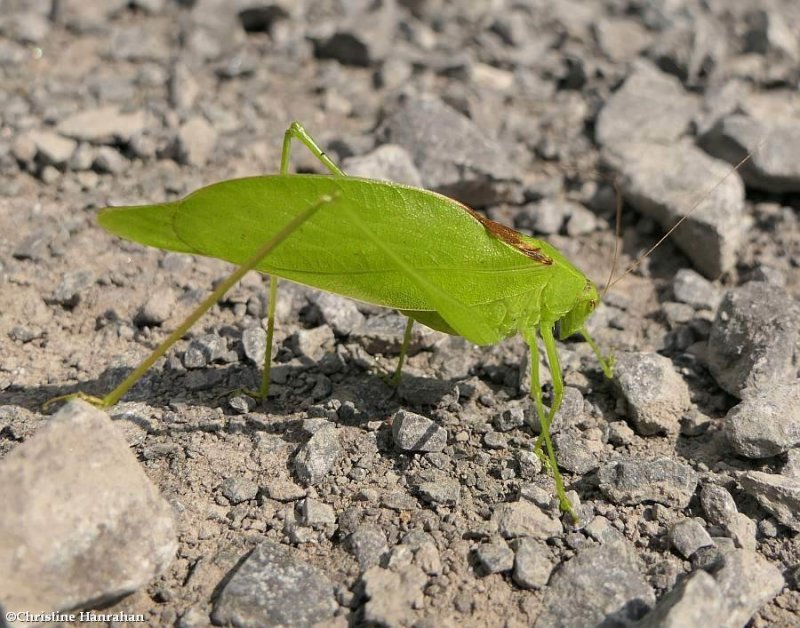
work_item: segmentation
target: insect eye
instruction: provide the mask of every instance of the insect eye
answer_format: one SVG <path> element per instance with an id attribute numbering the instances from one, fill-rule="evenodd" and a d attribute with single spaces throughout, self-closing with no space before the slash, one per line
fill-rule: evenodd
<path id="1" fill-rule="evenodd" d="M 591 299 L 589 302 L 590 311 L 595 309 L 597 304 L 596 301 L 597 300 Z"/>

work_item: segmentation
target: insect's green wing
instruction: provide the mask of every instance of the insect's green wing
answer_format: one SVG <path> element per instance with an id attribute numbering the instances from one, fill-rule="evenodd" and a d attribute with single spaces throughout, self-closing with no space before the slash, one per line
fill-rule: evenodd
<path id="1" fill-rule="evenodd" d="M 122 207 L 107 207 L 101 210 L 98 216 L 98 222 L 102 227 L 118 236 L 155 247 L 183 253 L 200 253 L 178 237 L 173 226 L 176 214 L 180 205 L 180 201 L 149 205 Z"/>
<path id="2" fill-rule="evenodd" d="M 328 195 L 336 199 L 303 225 L 259 265 L 258 269 L 291 280 L 375 304 L 407 311 L 435 311 L 458 333 L 479 344 L 493 343 L 512 332 L 514 313 L 529 302 L 535 305 L 549 267 L 530 259 L 493 235 L 457 202 L 424 190 L 358 178 L 309 175 L 274 175 L 221 182 L 199 190 L 180 201 L 160 205 L 104 210 L 99 222 L 117 235 L 170 250 L 196 253 L 241 263 L 299 212 Z"/>

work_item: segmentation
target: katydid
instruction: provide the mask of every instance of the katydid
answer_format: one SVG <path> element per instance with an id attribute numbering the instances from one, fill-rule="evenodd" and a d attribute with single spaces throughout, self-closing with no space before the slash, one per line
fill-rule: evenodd
<path id="1" fill-rule="evenodd" d="M 349 177 L 329 159 L 302 126 L 295 122 L 285 133 L 279 174 L 231 180 L 207 186 L 178 201 L 151 205 L 106 208 L 99 216 L 100 225 L 116 235 L 162 249 L 214 257 L 238 264 L 239 268 L 117 388 L 103 398 L 75 394 L 103 408 L 115 404 L 155 361 L 246 272 L 252 269 L 271 275 L 267 330 L 267 347 L 261 387 L 250 394 L 265 399 L 269 391 L 271 353 L 278 277 L 399 311 L 409 318 L 394 380 L 400 377 L 414 321 L 479 345 L 490 345 L 519 332 L 531 349 L 532 395 L 542 430 L 535 446 L 554 476 L 561 509 L 572 512 L 558 468 L 549 429 L 562 401 L 564 388 L 555 340 L 556 327 L 561 340 L 578 333 L 591 345 L 607 378 L 612 376 L 612 362 L 603 358 L 584 325 L 600 300 L 596 286 L 552 246 L 487 219 L 461 203 L 434 192 L 388 182 Z M 288 174 L 292 140 L 302 142 L 333 175 Z M 544 347 L 554 389 L 549 411 L 545 411 L 539 373 L 539 339 Z"/>

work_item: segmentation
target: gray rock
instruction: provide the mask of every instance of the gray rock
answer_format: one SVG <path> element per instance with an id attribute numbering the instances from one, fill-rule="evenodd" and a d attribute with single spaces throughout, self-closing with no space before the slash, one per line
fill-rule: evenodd
<path id="1" fill-rule="evenodd" d="M 684 91 L 679 80 L 658 70 L 648 63 L 639 62 L 620 88 L 609 98 L 598 116 L 595 135 L 598 142 L 606 147 L 626 142 L 672 143 L 684 134 L 698 109 L 698 101 Z"/>
<path id="2" fill-rule="evenodd" d="M 535 504 L 528 501 L 520 501 L 502 504 L 494 510 L 493 519 L 497 522 L 500 533 L 504 538 L 509 539 L 520 537 L 528 537 L 543 540 L 562 534 L 563 528 L 561 521 L 552 517 Z"/>
<path id="3" fill-rule="evenodd" d="M 156 15 L 162 13 L 166 5 L 167 0 L 132 0 L 131 5 L 151 15 Z"/>
<path id="4" fill-rule="evenodd" d="M 553 442 L 558 452 L 557 460 L 559 467 L 576 474 L 583 475 L 595 470 L 600 464 L 599 457 L 602 453 L 602 444 L 598 441 L 588 441 L 578 430 L 570 428 L 553 435 Z"/>
<path id="5" fill-rule="evenodd" d="M 493 418 L 493 424 L 500 432 L 506 432 L 523 426 L 526 422 L 525 415 L 525 409 L 520 405 L 511 405 L 495 415 Z"/>
<path id="6" fill-rule="evenodd" d="M 313 301 L 319 309 L 325 322 L 330 326 L 334 333 L 340 336 L 348 336 L 355 330 L 364 325 L 365 321 L 365 317 L 358 309 L 352 300 L 329 293 L 325 292 L 319 294 Z"/>
<path id="7" fill-rule="evenodd" d="M 516 584 L 526 589 L 541 589 L 545 587 L 550 578 L 554 565 L 544 545 L 532 539 L 523 537 L 518 539 L 514 542 L 515 552 L 513 578 Z"/>
<path id="8" fill-rule="evenodd" d="M 560 233 L 564 225 L 570 217 L 582 207 L 575 202 L 559 198 L 545 198 L 538 202 L 524 206 L 524 210 L 517 215 L 514 222 L 516 228 L 529 230 L 535 233 L 549 235 Z"/>
<path id="9" fill-rule="evenodd" d="M 540 474 L 542 470 L 542 461 L 533 451 L 526 449 L 520 449 L 514 454 L 519 467 L 519 474 L 522 479 L 527 480 L 531 480 Z"/>
<path id="10" fill-rule="evenodd" d="M 443 570 L 441 558 L 434 541 L 421 543 L 415 550 L 415 557 L 414 555 L 415 564 L 421 568 L 425 573 L 431 576 L 436 576 L 441 575 Z"/>
<path id="11" fill-rule="evenodd" d="M 4 510 L 0 522 L 0 584 L 4 611 L 59 611 L 106 604 L 140 589 L 166 569 L 178 548 L 172 510 L 147 477 L 121 432 L 106 414 L 79 400 L 66 405 L 31 437 L 19 444 L 0 461 L 0 500 Z"/>
<path id="12" fill-rule="evenodd" d="M 787 22 L 781 11 L 776 8 L 770 9 L 753 9 L 746 14 L 745 18 L 748 29 L 745 34 L 746 52 L 775 55 L 779 57 L 784 57 L 796 62 L 800 59 L 800 42 L 795 31 Z"/>
<path id="13" fill-rule="evenodd" d="M 637 211 L 654 219 L 666 230 L 672 226 L 683 216 L 689 216 L 672 236 L 676 244 L 689 258 L 697 270 L 707 277 L 714 278 L 733 268 L 747 223 L 744 212 L 744 187 L 738 174 L 730 172 L 730 167 L 724 162 L 712 158 L 689 143 L 680 143 L 668 146 L 646 142 L 632 143 L 615 144 L 603 153 L 605 158 L 619 173 L 624 197 Z M 717 184 L 712 192 L 699 195 L 697 190 L 706 190 Z M 702 200 L 695 210 L 691 199 Z"/>
<path id="14" fill-rule="evenodd" d="M 398 394 L 401 400 L 414 407 L 448 408 L 458 402 L 460 394 L 457 382 L 435 378 L 423 378 L 404 375 L 398 388 Z"/>
<path id="15" fill-rule="evenodd" d="M 690 558 L 696 551 L 702 547 L 713 545 L 713 541 L 711 537 L 700 522 L 695 519 L 685 519 L 672 525 L 669 531 L 669 538 L 672 545 L 684 558 Z"/>
<path id="16" fill-rule="evenodd" d="M 132 137 L 141 133 L 146 129 L 147 123 L 145 113 L 139 110 L 124 114 L 117 106 L 105 106 L 95 109 L 87 110 L 71 115 L 60 122 L 57 127 L 58 132 L 63 135 L 77 140 L 100 144 L 129 143 Z"/>
<path id="17" fill-rule="evenodd" d="M 558 500 L 552 491 L 545 489 L 535 483 L 520 484 L 519 492 L 520 500 L 530 502 L 536 505 L 542 510 L 547 511 L 555 507 Z"/>
<path id="18" fill-rule="evenodd" d="M 14 341 L 26 343 L 42 336 L 44 332 L 39 328 L 30 328 L 25 326 L 17 325 L 12 328 L 8 333 L 8 337 Z"/>
<path id="19" fill-rule="evenodd" d="M 242 334 L 242 344 L 245 355 L 250 361 L 258 366 L 263 366 L 266 352 L 266 331 L 259 326 L 257 327 L 250 327 L 244 330 Z"/>
<path id="20" fill-rule="evenodd" d="M 67 169 L 75 171 L 86 171 L 91 170 L 94 163 L 97 150 L 96 147 L 86 143 L 80 143 L 72 154 L 67 164 Z"/>
<path id="21" fill-rule="evenodd" d="M 234 5 L 224 0 L 194 0 L 191 15 L 191 28 L 184 41 L 184 46 L 190 58 L 200 60 L 215 60 L 226 54 L 232 54 L 245 42 L 245 33 Z M 246 4 L 252 6 L 252 3 L 236 4 L 236 8 L 242 7 Z"/>
<path id="22" fill-rule="evenodd" d="M 619 446 L 623 446 L 631 444 L 634 440 L 636 434 L 626 421 L 615 421 L 609 424 L 609 441 L 612 445 Z"/>
<path id="23" fill-rule="evenodd" d="M 226 479 L 220 486 L 220 490 L 223 496 L 233 505 L 255 499 L 258 493 L 259 487 L 257 483 L 245 478 L 235 476 Z"/>
<path id="24" fill-rule="evenodd" d="M 574 428 L 584 415 L 584 399 L 581 391 L 573 386 L 565 386 L 561 405 L 553 418 L 550 428 L 551 434 L 555 434 L 567 428 Z M 535 433 L 540 433 L 541 429 L 539 419 L 532 407 L 530 411 L 534 413 L 532 428 Z"/>
<path id="25" fill-rule="evenodd" d="M 338 434 L 335 427 L 319 429 L 300 449 L 294 459 L 294 465 L 298 478 L 307 485 L 314 485 L 323 481 L 341 455 L 342 449 L 338 439 Z"/>
<path id="26" fill-rule="evenodd" d="M 568 236 L 575 237 L 591 233 L 597 229 L 599 221 L 596 215 L 584 206 L 577 203 L 572 210 L 566 224 L 566 232 Z"/>
<path id="27" fill-rule="evenodd" d="M 188 372 L 184 379 L 184 384 L 187 390 L 192 391 L 209 390 L 221 383 L 223 376 L 221 371 L 217 370 L 193 370 Z"/>
<path id="28" fill-rule="evenodd" d="M 756 522 L 743 513 L 736 513 L 727 524 L 725 527 L 725 532 L 732 541 L 736 547 L 755 551 L 757 546 L 757 538 L 756 540 L 757 527 Z"/>
<path id="29" fill-rule="evenodd" d="M 618 540 L 624 539 L 623 533 L 613 526 L 606 517 L 596 516 L 584 526 L 584 530 L 591 538 L 603 544 Z"/>
<path id="30" fill-rule="evenodd" d="M 332 506 L 318 500 L 306 497 L 301 504 L 301 520 L 304 525 L 314 527 L 321 527 L 335 525 L 336 521 L 336 515 Z"/>
<path id="31" fill-rule="evenodd" d="M 602 18 L 595 23 L 593 29 L 598 45 L 607 57 L 616 62 L 627 61 L 637 56 L 639 52 L 648 46 L 652 40 L 650 35 L 646 28 L 638 20 L 614 17 L 616 18 Z"/>
<path id="32" fill-rule="evenodd" d="M 758 120 L 744 115 L 734 114 L 721 119 L 701 139 L 701 145 L 710 154 L 736 165 L 749 154 L 750 158 L 738 171 L 748 186 L 775 193 L 800 192 L 800 121 L 783 120 L 771 123 Z"/>
<path id="33" fill-rule="evenodd" d="M 403 410 L 398 410 L 392 418 L 392 431 L 393 439 L 397 447 L 404 451 L 422 451 L 429 452 L 442 451 L 446 445 L 448 435 L 447 430 L 443 428 L 430 419 L 420 415 Z"/>
<path id="34" fill-rule="evenodd" d="M 438 481 L 422 482 L 417 488 L 421 496 L 425 501 L 439 504 L 452 505 L 460 503 L 461 494 L 461 486 L 458 480 L 451 479 L 443 479 Z"/>
<path id="35" fill-rule="evenodd" d="M 170 288 L 162 287 L 151 293 L 135 315 L 134 319 L 134 323 L 139 326 L 158 326 L 167 321 L 174 311 L 177 304 L 175 293 Z"/>
<path id="36" fill-rule="evenodd" d="M 400 350 L 406 325 L 406 317 L 395 313 L 388 313 L 381 315 L 368 317 L 362 326 L 358 326 L 351 331 L 350 339 L 359 343 L 369 354 L 397 354 Z M 409 355 L 413 355 L 422 348 L 429 348 L 431 344 L 421 325 L 414 325 L 409 348 Z"/>
<path id="37" fill-rule="evenodd" d="M 705 433 L 712 424 L 712 419 L 707 415 L 694 408 L 682 417 L 681 426 L 681 434 L 690 437 L 699 436 Z"/>
<path id="38" fill-rule="evenodd" d="M 800 331 L 800 306 L 787 294 L 761 282 L 751 282 L 726 292 L 712 324 L 708 345 L 707 359 L 710 371 L 719 385 L 729 393 L 740 398 L 755 390 L 770 387 L 776 382 L 793 380 L 795 375 L 792 363 L 795 342 Z"/>
<path id="39" fill-rule="evenodd" d="M 335 600 L 334 587 L 326 574 L 316 567 L 304 561 L 299 552 L 271 541 L 263 541 L 238 567 L 220 593 L 213 611 L 214 622 L 225 625 L 246 626 L 309 626 L 331 620 L 338 606 Z"/>
<path id="40" fill-rule="evenodd" d="M 730 444 L 738 454 L 750 458 L 768 458 L 785 452 L 800 443 L 800 381 L 777 384 L 755 392 L 729 411 L 726 417 L 725 432 Z"/>
<path id="41" fill-rule="evenodd" d="M 785 461 L 780 471 L 783 476 L 796 479 L 800 479 L 800 449 L 790 449 L 785 456 Z"/>
<path id="42" fill-rule="evenodd" d="M 97 151 L 94 158 L 92 166 L 95 171 L 101 173 L 117 174 L 124 171 L 128 166 L 128 160 L 117 150 L 109 146 L 101 146 Z"/>
<path id="43" fill-rule="evenodd" d="M 26 167 L 31 168 L 34 160 L 37 156 L 38 150 L 34 137 L 30 134 L 22 134 L 15 138 L 11 147 L 11 153 L 15 159 L 23 163 Z"/>
<path id="44" fill-rule="evenodd" d="M 381 65 L 376 74 L 376 82 L 382 87 L 388 90 L 394 90 L 407 83 L 413 73 L 413 67 L 407 60 L 394 56 L 389 56 Z"/>
<path id="45" fill-rule="evenodd" d="M 322 325 L 309 329 L 300 329 L 291 336 L 288 343 L 296 355 L 309 364 L 315 364 L 321 360 L 328 352 L 333 350 L 335 346 L 335 340 L 333 332 L 327 325 Z"/>
<path id="46" fill-rule="evenodd" d="M 410 153 L 421 175 L 424 187 L 437 191 L 474 206 L 483 206 L 514 199 L 517 194 L 519 175 L 509 162 L 501 145 L 491 139 L 471 120 L 433 96 L 406 96 L 401 97 L 386 113 L 380 132 L 386 141 L 402 146 Z"/>
<path id="47" fill-rule="evenodd" d="M 618 541 L 596 546 L 590 546 L 579 550 L 574 558 L 566 562 L 553 575 L 543 598 L 544 609 L 535 623 L 536 628 L 572 628 L 577 626 L 626 625 L 644 615 L 655 603 L 654 593 L 642 573 L 635 549 L 627 541 Z"/>
<path id="48" fill-rule="evenodd" d="M 352 10 L 345 13 L 343 18 L 335 24 L 328 24 L 317 33 L 312 33 L 310 38 L 314 44 L 315 56 L 321 59 L 335 59 L 345 65 L 366 67 L 371 66 L 384 59 L 392 49 L 392 43 L 395 39 L 395 30 L 397 26 L 397 5 L 393 2 L 380 2 L 360 5 L 366 10 L 361 10 L 354 14 Z"/>
<path id="49" fill-rule="evenodd" d="M 716 526 L 725 527 L 733 520 L 738 511 L 737 507 L 733 498 L 729 491 L 720 486 L 712 484 L 707 484 L 701 489 L 700 496 L 701 505 L 705 514 L 706 520 L 711 524 Z"/>
<path id="50" fill-rule="evenodd" d="M 505 449 L 508 445 L 508 443 L 505 435 L 501 433 L 493 431 L 489 431 L 484 434 L 483 442 L 487 449 Z"/>
<path id="51" fill-rule="evenodd" d="M 782 271 L 776 268 L 764 265 L 759 265 L 746 275 L 749 281 L 755 281 L 764 282 L 776 288 L 782 289 L 786 287 L 786 276 Z"/>
<path id="52" fill-rule="evenodd" d="M 137 24 L 115 26 L 113 29 L 109 46 L 109 55 L 116 60 L 139 62 L 149 61 L 163 63 L 168 61 L 170 53 L 168 42 L 168 36 L 163 29 Z"/>
<path id="53" fill-rule="evenodd" d="M 266 487 L 267 493 L 270 498 L 282 502 L 288 502 L 295 501 L 302 498 L 306 495 L 305 489 L 290 480 L 284 479 L 277 479 L 269 483 Z"/>
<path id="54" fill-rule="evenodd" d="M 276 22 L 288 18 L 294 14 L 296 18 L 297 10 L 293 11 L 296 3 L 286 0 L 279 0 L 277 1 L 253 5 L 239 11 L 238 16 L 244 30 L 248 32 L 265 32 L 269 33 Z"/>
<path id="55" fill-rule="evenodd" d="M 703 570 L 697 570 L 685 578 L 658 602 L 657 606 L 638 622 L 634 624 L 637 628 L 683 628 L 691 626 L 721 626 L 727 619 L 727 603 L 717 582 L 710 574 Z"/>
<path id="56" fill-rule="evenodd" d="M 248 395 L 239 393 L 240 394 L 234 394 L 228 398 L 227 402 L 229 407 L 238 413 L 244 415 L 254 410 L 256 406 L 256 400 Z"/>
<path id="57" fill-rule="evenodd" d="M 601 491 L 615 503 L 636 504 L 653 501 L 681 509 L 685 508 L 694 493 L 698 480 L 696 472 L 688 465 L 664 458 L 650 461 L 634 460 L 614 461 L 600 468 L 598 475 Z"/>
<path id="58" fill-rule="evenodd" d="M 740 475 L 738 479 L 743 489 L 749 494 L 754 496 L 762 507 L 773 515 L 779 522 L 796 531 L 800 531 L 800 481 L 793 478 L 756 471 L 749 471 Z"/>
<path id="59" fill-rule="evenodd" d="M 690 322 L 695 317 L 695 309 L 691 306 L 684 303 L 672 302 L 664 302 L 662 305 L 667 321 L 671 328 L 673 328 Z"/>
<path id="60" fill-rule="evenodd" d="M 28 12 L 22 12 L 9 15 L 0 21 L 0 33 L 11 39 L 23 44 L 40 44 L 47 36 L 50 29 L 50 21 L 44 16 L 33 11 Z"/>
<path id="61" fill-rule="evenodd" d="M 200 88 L 195 77 L 187 64 L 179 61 L 172 66 L 169 82 L 169 96 L 172 106 L 179 110 L 188 110 L 192 108 L 200 92 Z"/>
<path id="62" fill-rule="evenodd" d="M 16 247 L 13 252 L 13 256 L 18 259 L 28 259 L 36 261 L 44 259 L 49 253 L 49 247 L 53 237 L 52 231 L 47 229 L 40 229 L 35 231 L 21 241 Z"/>
<path id="63" fill-rule="evenodd" d="M 44 165 L 53 165 L 58 167 L 62 167 L 67 163 L 77 147 L 77 142 L 50 131 L 34 131 L 27 136 L 33 143 L 35 147 L 38 159 Z"/>
<path id="64" fill-rule="evenodd" d="M 215 334 L 205 334 L 192 340 L 184 353 L 183 360 L 184 366 L 188 369 L 192 369 L 203 368 L 222 359 L 225 355 L 227 351 L 227 347 L 225 339 Z"/>
<path id="65" fill-rule="evenodd" d="M 691 405 L 688 386 L 676 371 L 668 358 L 654 353 L 622 353 L 618 355 L 614 373 L 615 379 L 628 405 L 632 421 L 639 434 L 648 435 L 663 433 L 676 435 L 680 430 L 680 421 L 683 414 Z"/>
<path id="66" fill-rule="evenodd" d="M 367 625 L 394 626 L 411 625 L 415 617 L 413 608 L 422 608 L 424 604 L 424 595 L 423 588 L 427 583 L 428 578 L 420 568 L 414 565 L 408 565 L 396 571 L 385 569 L 377 566 L 372 567 L 363 574 L 364 591 L 368 599 L 364 608 L 364 621 Z"/>
<path id="67" fill-rule="evenodd" d="M 383 557 L 388 551 L 388 543 L 386 535 L 381 527 L 371 524 L 362 524 L 352 533 L 348 539 L 347 546 L 348 550 L 357 558 L 361 572 L 365 571 L 371 567 L 379 565 Z"/>
<path id="68" fill-rule="evenodd" d="M 389 181 L 422 188 L 422 178 L 413 161 L 411 156 L 403 147 L 393 144 L 384 144 L 366 155 L 350 157 L 343 161 L 342 168 L 350 176 Z"/>
<path id="69" fill-rule="evenodd" d="M 703 570 L 712 574 L 724 565 L 724 557 L 725 551 L 716 545 L 703 547 L 697 550 L 691 559 L 692 568 L 698 570 Z"/>
<path id="70" fill-rule="evenodd" d="M 780 592 L 785 583 L 780 570 L 754 551 L 739 549 L 725 555 L 723 567 L 713 575 L 720 588 L 727 607 L 727 620 L 718 625 L 722 628 L 740 628 L 746 625 L 752 616 Z"/>
<path id="71" fill-rule="evenodd" d="M 515 555 L 513 550 L 506 544 L 501 542 L 482 543 L 475 551 L 478 562 L 486 574 L 500 573 L 511 570 L 514 566 Z"/>
<path id="72" fill-rule="evenodd" d="M 49 300 L 62 306 L 69 309 L 73 308 L 79 303 L 82 293 L 94 283 L 94 275 L 89 271 L 75 271 L 64 273 L 60 282 L 51 296 Z"/>
<path id="73" fill-rule="evenodd" d="M 55 23 L 62 24 L 79 33 L 85 33 L 105 30 L 108 26 L 109 19 L 124 9 L 128 4 L 126 0 L 63 0 L 54 5 L 52 18 Z"/>
<path id="74" fill-rule="evenodd" d="M 719 19 L 694 12 L 690 19 L 687 14 L 679 15 L 676 5 L 672 5 L 661 16 L 654 19 L 645 18 L 651 26 L 662 32 L 648 48 L 647 55 L 656 61 L 660 66 L 681 77 L 687 85 L 697 86 L 704 78 L 706 72 L 712 72 L 726 62 L 729 55 L 729 42 Z M 668 5 L 647 5 L 657 11 L 664 10 L 654 8 Z"/>
<path id="75" fill-rule="evenodd" d="M 0 66 L 17 66 L 22 64 L 27 59 L 30 54 L 25 46 L 21 44 L 17 44 L 5 39 L 0 40 Z"/>
<path id="76" fill-rule="evenodd" d="M 53 166 L 49 165 L 45 165 L 39 172 L 39 178 L 45 185 L 50 186 L 54 185 L 58 182 L 61 177 L 61 172 Z"/>
<path id="77" fill-rule="evenodd" d="M 210 159 L 217 144 L 217 133 L 213 126 L 202 116 L 195 116 L 183 124 L 178 132 L 176 140 L 176 155 L 179 163 L 194 166 L 204 166 Z"/>
<path id="78" fill-rule="evenodd" d="M 677 301 L 688 304 L 695 308 L 702 309 L 715 310 L 719 304 L 720 298 L 719 292 L 714 284 L 710 282 L 696 272 L 690 269 L 680 269 L 677 273 L 673 281 L 673 293 Z"/>

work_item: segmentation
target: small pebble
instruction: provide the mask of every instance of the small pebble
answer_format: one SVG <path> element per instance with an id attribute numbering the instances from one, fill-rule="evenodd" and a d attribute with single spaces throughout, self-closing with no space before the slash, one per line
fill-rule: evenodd
<path id="1" fill-rule="evenodd" d="M 399 410 L 392 418 L 392 433 L 395 444 L 403 451 L 423 451 L 427 452 L 440 451 L 447 445 L 447 431 L 430 419 L 420 415 L 403 410 Z"/>
<path id="2" fill-rule="evenodd" d="M 307 485 L 314 485 L 323 481 L 327 476 L 343 452 L 338 439 L 338 432 L 336 428 L 326 428 L 318 431 L 301 447 L 294 459 L 294 467 L 299 479 Z"/>
<path id="3" fill-rule="evenodd" d="M 678 508 L 685 508 L 694 493 L 698 480 L 696 472 L 688 465 L 665 458 L 653 460 L 638 460 L 614 461 L 600 468 L 598 475 L 601 491 L 615 503 L 632 504 L 655 502 Z"/>
<path id="4" fill-rule="evenodd" d="M 504 543 L 498 542 L 480 545 L 476 550 L 476 555 L 481 566 L 488 574 L 510 571 L 514 567 L 515 561 L 515 555 L 513 550 Z"/>
<path id="5" fill-rule="evenodd" d="M 674 524 L 669 531 L 669 536 L 672 546 L 685 558 L 689 558 L 699 549 L 713 544 L 711 537 L 699 521 L 695 519 L 685 519 Z"/>
<path id="6" fill-rule="evenodd" d="M 232 504 L 237 504 L 254 499 L 256 498 L 259 488 L 257 484 L 251 480 L 238 477 L 230 477 L 223 482 L 220 488 L 223 495 Z"/>

